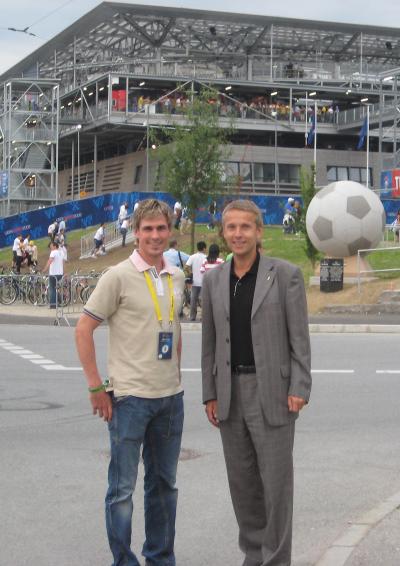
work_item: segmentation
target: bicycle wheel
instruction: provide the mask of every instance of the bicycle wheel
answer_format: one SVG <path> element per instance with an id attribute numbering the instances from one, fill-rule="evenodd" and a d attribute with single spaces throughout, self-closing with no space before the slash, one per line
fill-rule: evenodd
<path id="1" fill-rule="evenodd" d="M 28 298 L 30 302 L 34 305 L 41 306 L 47 304 L 47 294 L 46 285 L 38 283 L 30 287 L 28 291 Z"/>
<path id="2" fill-rule="evenodd" d="M 15 302 L 17 298 L 18 294 L 18 288 L 10 276 L 10 278 L 0 278 L 0 302 L 5 305 L 9 305 Z"/>

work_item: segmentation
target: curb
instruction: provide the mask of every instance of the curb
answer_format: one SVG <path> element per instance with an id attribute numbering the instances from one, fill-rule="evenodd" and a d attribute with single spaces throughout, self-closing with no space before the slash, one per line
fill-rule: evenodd
<path id="1" fill-rule="evenodd" d="M 376 526 L 385 518 L 397 509 L 400 505 L 400 492 L 398 492 L 387 499 L 374 508 L 362 515 L 348 527 L 346 531 L 335 540 L 314 566 L 344 566 L 355 549 L 375 526 Z"/>

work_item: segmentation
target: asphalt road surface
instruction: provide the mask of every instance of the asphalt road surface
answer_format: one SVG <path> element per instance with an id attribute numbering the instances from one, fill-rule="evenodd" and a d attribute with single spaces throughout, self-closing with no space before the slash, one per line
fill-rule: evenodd
<path id="1" fill-rule="evenodd" d="M 0 325 L 0 519 L 1 531 L 0 566 L 109 566 L 111 562 L 105 532 L 103 507 L 108 459 L 108 436 L 104 423 L 91 414 L 84 380 L 73 345 L 73 329 L 36 326 Z M 311 402 L 298 420 L 295 445 L 295 505 L 293 566 L 313 566 L 330 546 L 359 517 L 400 491 L 399 409 L 400 385 L 399 337 L 395 335 L 318 334 L 312 336 L 314 382 Z M 219 434 L 207 423 L 201 403 L 200 362 L 200 332 L 191 331 L 184 334 L 183 374 L 185 389 L 186 413 L 182 453 L 178 477 L 180 491 L 177 526 L 176 551 L 178 566 L 240 566 L 242 557 L 237 547 L 237 530 L 229 496 Z M 141 475 L 135 497 L 133 545 L 139 556 L 143 537 L 143 497 Z M 105 377 L 107 330 L 101 327 L 96 334 L 100 365 Z M 378 566 L 376 555 L 362 564 L 366 566 Z"/>

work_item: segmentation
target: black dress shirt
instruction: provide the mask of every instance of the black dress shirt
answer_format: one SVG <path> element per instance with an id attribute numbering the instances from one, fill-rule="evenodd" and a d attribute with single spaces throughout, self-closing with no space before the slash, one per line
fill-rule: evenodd
<path id="1" fill-rule="evenodd" d="M 255 366 L 251 329 L 251 314 L 259 263 L 260 257 L 259 253 L 257 253 L 256 259 L 248 272 L 239 279 L 234 270 L 234 260 L 232 257 L 230 280 L 230 328 L 231 350 L 231 367 L 234 368 L 238 365 Z"/>

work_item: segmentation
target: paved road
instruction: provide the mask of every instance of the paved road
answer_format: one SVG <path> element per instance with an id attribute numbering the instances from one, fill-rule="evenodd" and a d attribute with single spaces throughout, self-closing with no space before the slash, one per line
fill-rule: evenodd
<path id="1" fill-rule="evenodd" d="M 0 446 L 1 450 L 0 521 L 2 528 L 0 566 L 31 566 L 105 566 L 111 563 L 106 541 L 103 517 L 103 504 L 108 456 L 107 434 L 103 423 L 90 414 L 82 375 L 73 347 L 71 328 L 0 325 Z M 320 334 L 312 336 L 314 385 L 312 401 L 298 422 L 295 453 L 296 485 L 293 566 L 313 566 L 360 517 L 400 491 L 399 409 L 400 387 L 400 367 L 397 335 L 335 335 Z M 236 547 L 236 527 L 230 503 L 218 432 L 208 427 L 200 401 L 199 332 L 191 331 L 184 334 L 184 371 L 186 414 L 182 459 L 179 469 L 180 497 L 176 548 L 178 566 L 240 566 L 242 557 Z M 399 563 L 398 545 L 393 539 L 397 517 L 394 512 L 367 534 L 352 555 L 350 566 L 391 566 Z M 139 550 L 143 537 L 141 487 L 136 494 L 134 547 Z M 101 328 L 96 334 L 101 367 L 105 369 L 106 329 Z"/>

